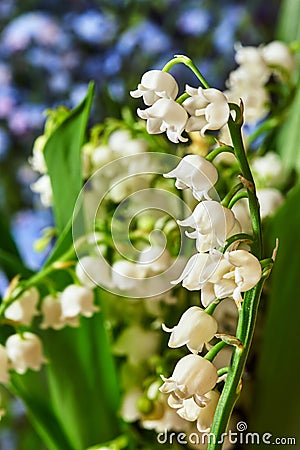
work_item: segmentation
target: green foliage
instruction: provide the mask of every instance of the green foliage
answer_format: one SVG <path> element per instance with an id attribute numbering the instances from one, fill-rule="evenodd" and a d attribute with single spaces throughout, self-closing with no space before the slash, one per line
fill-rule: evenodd
<path id="1" fill-rule="evenodd" d="M 94 86 L 91 82 L 86 96 L 82 102 L 67 115 L 64 119 L 54 130 L 45 144 L 44 153 L 53 193 L 54 212 L 56 224 L 59 233 L 62 232 L 69 222 L 72 216 L 75 203 L 82 186 L 81 149 L 84 141 L 85 133 L 94 91 Z"/>

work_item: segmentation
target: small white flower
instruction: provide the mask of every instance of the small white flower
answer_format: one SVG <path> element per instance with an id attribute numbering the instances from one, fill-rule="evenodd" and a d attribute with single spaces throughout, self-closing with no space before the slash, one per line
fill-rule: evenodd
<path id="1" fill-rule="evenodd" d="M 4 315 L 7 319 L 20 323 L 24 325 L 30 325 L 33 317 L 39 314 L 38 310 L 36 309 L 39 299 L 39 292 L 34 286 L 26 291 L 15 301 L 5 310 Z"/>
<path id="2" fill-rule="evenodd" d="M 237 63 L 240 67 L 234 72 L 240 72 L 244 74 L 240 77 L 239 75 L 240 81 L 246 81 L 248 85 L 265 85 L 269 78 L 271 73 L 265 62 L 263 55 L 262 48 L 258 47 L 248 46 L 244 47 L 238 43 L 236 46 L 236 52 L 235 59 Z"/>
<path id="3" fill-rule="evenodd" d="M 118 355 L 127 356 L 129 363 L 135 366 L 137 366 L 142 363 L 149 359 L 152 355 L 156 354 L 158 350 L 160 341 L 160 333 L 157 331 L 147 330 L 143 329 L 140 325 L 132 325 L 126 328 L 125 328 L 118 338 L 113 347 L 114 354 Z"/>
<path id="4" fill-rule="evenodd" d="M 9 381 L 8 364 L 8 357 L 6 348 L 2 345 L 0 343 L 0 383 L 6 383 Z"/>
<path id="5" fill-rule="evenodd" d="M 80 315 L 87 317 L 91 317 L 95 312 L 99 311 L 99 307 L 94 305 L 94 294 L 92 290 L 86 287 L 72 284 L 66 287 L 62 293 L 61 296 L 62 318 L 74 318 Z"/>
<path id="6" fill-rule="evenodd" d="M 209 432 L 212 424 L 217 405 L 219 400 L 220 394 L 216 390 L 211 390 L 205 395 L 210 401 L 201 407 L 197 405 L 193 398 L 185 399 L 182 402 L 181 406 L 177 410 L 177 414 L 184 419 L 192 422 L 197 420 L 197 427 L 198 431 L 204 433 Z"/>
<path id="7" fill-rule="evenodd" d="M 263 189 L 257 189 L 257 196 L 260 206 L 260 214 L 262 219 L 265 219 L 267 217 L 272 216 L 283 202 L 284 198 L 280 191 L 274 188 L 267 188 Z"/>
<path id="8" fill-rule="evenodd" d="M 240 103 L 240 99 L 242 99 L 244 107 L 244 117 L 245 123 L 255 123 L 265 117 L 269 110 L 270 99 L 267 91 L 263 85 L 249 85 L 246 83 L 238 83 L 230 90 L 224 92 L 229 101 L 235 103 Z"/>
<path id="9" fill-rule="evenodd" d="M 216 201 L 203 201 L 197 205 L 192 214 L 188 218 L 177 222 L 182 226 L 195 228 L 195 232 L 190 233 L 186 232 L 187 236 L 194 239 L 197 239 L 196 244 L 198 252 L 205 252 L 210 250 L 210 249 L 225 245 L 226 240 L 230 235 L 237 222 L 233 212 Z"/>
<path id="10" fill-rule="evenodd" d="M 138 269 L 137 264 L 129 261 L 123 260 L 119 260 L 114 263 L 112 267 L 112 278 L 114 285 L 118 288 L 122 290 L 133 289 L 136 285 L 137 279 L 144 278 L 144 272 Z"/>
<path id="11" fill-rule="evenodd" d="M 99 146 L 95 148 L 91 155 L 91 160 L 93 167 L 94 170 L 98 169 L 104 166 L 115 159 L 115 157 L 110 147 L 109 146 L 99 145 Z"/>
<path id="12" fill-rule="evenodd" d="M 47 171 L 46 163 L 44 158 L 44 154 L 43 152 L 47 138 L 45 135 L 41 135 L 35 140 L 33 149 L 33 153 L 32 157 L 29 158 L 29 162 L 33 170 L 38 172 L 44 175 Z"/>
<path id="13" fill-rule="evenodd" d="M 161 98 L 155 102 L 152 106 L 144 110 L 138 109 L 137 113 L 140 118 L 147 120 L 147 130 L 149 134 L 159 134 L 165 132 L 169 140 L 175 143 L 188 141 L 187 139 L 182 137 L 181 134 L 184 130 L 188 119 L 188 115 L 184 108 L 174 100 L 165 98 Z"/>
<path id="14" fill-rule="evenodd" d="M 188 120 L 186 127 L 186 132 L 199 131 L 203 137 L 206 130 L 217 130 L 223 127 L 228 122 L 230 111 L 226 96 L 220 91 L 214 88 L 204 89 L 200 87 L 198 88 L 193 88 L 187 85 L 186 92 L 191 96 L 182 103 L 183 106 L 191 116 Z"/>
<path id="15" fill-rule="evenodd" d="M 285 179 L 285 173 L 282 161 L 279 155 L 272 151 L 267 153 L 261 157 L 257 157 L 253 159 L 251 164 L 253 171 L 253 175 L 256 182 L 256 186 L 265 188 L 266 187 L 280 187 Z"/>
<path id="16" fill-rule="evenodd" d="M 218 252 L 212 253 L 197 253 L 190 258 L 187 263 L 180 277 L 176 280 L 172 281 L 172 284 L 176 284 L 182 281 L 182 286 L 189 290 L 200 290 L 206 285 L 210 278 L 214 273 L 219 264 L 222 259 L 222 254 Z"/>
<path id="17" fill-rule="evenodd" d="M 261 278 L 262 270 L 259 260 L 252 254 L 244 250 L 235 250 L 233 251 L 225 252 L 216 269 L 213 274 L 209 279 L 209 283 L 213 284 L 215 298 L 223 298 L 232 296 L 235 301 L 239 302 L 242 300 L 241 293 L 249 290 L 255 286 Z M 201 301 L 206 307 L 205 302 Z"/>
<path id="18" fill-rule="evenodd" d="M 184 312 L 176 326 L 170 329 L 163 324 L 163 330 L 171 333 L 168 345 L 171 348 L 175 348 L 187 345 L 188 349 L 193 353 L 201 352 L 204 344 L 210 341 L 216 333 L 218 328 L 218 324 L 216 320 L 202 309 L 196 306 L 192 306 L 188 310 Z"/>
<path id="19" fill-rule="evenodd" d="M 284 43 L 280 41 L 274 41 L 262 47 L 262 54 L 265 61 L 267 65 L 272 67 L 277 66 L 281 67 L 289 74 L 295 69 L 296 65 L 295 59 L 293 55 L 288 46 Z"/>
<path id="20" fill-rule="evenodd" d="M 76 266 L 75 272 L 78 279 L 82 285 L 88 288 L 93 288 L 96 286 L 110 286 L 112 285 L 110 268 L 108 263 L 101 257 L 91 256 L 85 256 L 80 258 Z"/>
<path id="21" fill-rule="evenodd" d="M 116 130 L 110 134 L 108 141 L 108 145 L 110 149 L 114 152 L 117 157 L 131 155 L 146 152 L 148 146 L 146 141 L 142 139 L 138 138 L 132 138 L 130 134 L 127 130 Z"/>
<path id="22" fill-rule="evenodd" d="M 40 176 L 36 182 L 31 184 L 30 186 L 32 191 L 36 193 L 40 194 L 42 204 L 46 207 L 48 207 L 52 205 L 53 197 L 52 188 L 50 178 L 48 174 L 47 174 Z"/>
<path id="23" fill-rule="evenodd" d="M 166 378 L 162 376 L 164 383 L 160 388 L 160 391 L 164 393 L 171 393 L 180 399 L 184 399 L 194 397 L 194 400 L 205 403 L 209 400 L 205 396 L 216 384 L 218 377 L 216 368 L 211 362 L 200 356 L 195 354 L 190 354 L 185 356 L 178 361 L 170 378 Z"/>
<path id="24" fill-rule="evenodd" d="M 147 105 L 153 105 L 158 99 L 163 97 L 166 98 L 175 99 L 178 93 L 178 86 L 176 81 L 172 75 L 167 72 L 165 72 L 158 70 L 152 70 L 145 73 L 142 77 L 140 85 L 138 83 L 138 89 L 130 92 L 130 95 L 135 98 L 143 97 L 144 103 Z"/>
<path id="25" fill-rule="evenodd" d="M 20 374 L 24 374 L 28 369 L 38 371 L 45 360 L 42 353 L 42 344 L 40 338 L 36 335 L 30 332 L 26 332 L 21 335 L 17 334 L 12 335 L 7 339 L 6 344 L 7 354 L 12 366 L 13 370 Z"/>
<path id="26" fill-rule="evenodd" d="M 183 189 L 190 188 L 195 198 L 200 201 L 204 198 L 206 199 L 210 199 L 208 192 L 214 186 L 218 179 L 218 174 L 217 170 L 212 163 L 199 155 L 188 155 L 183 157 L 176 168 L 163 176 L 166 178 L 176 178 L 175 186 L 179 189 Z"/>
<path id="27" fill-rule="evenodd" d="M 44 298 L 42 302 L 41 311 L 43 316 L 43 320 L 40 326 L 41 329 L 45 329 L 52 328 L 56 330 L 62 329 L 64 327 L 68 325 L 74 327 L 79 326 L 79 322 L 78 317 L 66 318 L 62 318 L 62 310 L 60 298 L 62 294 L 58 293 L 55 297 L 53 295 L 49 295 Z"/>
<path id="28" fill-rule="evenodd" d="M 144 248 L 141 252 L 139 256 L 138 262 L 138 266 L 145 272 L 145 277 L 157 274 L 162 272 L 166 270 L 171 266 L 172 262 L 171 256 L 167 250 L 157 245 L 149 246 Z"/>

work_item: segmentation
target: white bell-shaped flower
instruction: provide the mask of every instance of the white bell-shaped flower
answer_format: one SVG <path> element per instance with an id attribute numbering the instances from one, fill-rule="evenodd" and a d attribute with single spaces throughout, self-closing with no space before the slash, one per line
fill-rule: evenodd
<path id="1" fill-rule="evenodd" d="M 42 348 L 42 344 L 40 339 L 37 335 L 30 332 L 25 332 L 21 335 L 17 334 L 12 335 L 7 339 L 6 344 L 7 354 L 10 361 L 12 369 L 20 374 L 24 374 L 28 368 L 36 371 L 40 370 L 42 363 L 47 362 L 43 356 Z"/>
<path id="2" fill-rule="evenodd" d="M 37 306 L 39 299 L 39 293 L 38 291 L 34 286 L 23 293 L 18 299 L 8 306 L 3 315 L 8 319 L 19 323 L 25 325 L 30 325 L 33 317 L 39 314 L 39 311 L 37 310 Z"/>
<path id="3" fill-rule="evenodd" d="M 38 172 L 42 174 L 44 174 L 47 172 L 47 168 L 43 152 L 47 138 L 45 135 L 41 135 L 35 140 L 33 148 L 33 153 L 31 157 L 30 156 L 28 160 L 33 170 Z"/>
<path id="4" fill-rule="evenodd" d="M 172 262 L 171 256 L 167 250 L 157 245 L 149 246 L 144 248 L 141 252 L 139 256 L 138 263 L 139 267 L 145 272 L 145 277 L 157 274 L 162 272 L 166 270 L 171 266 Z"/>
<path id="5" fill-rule="evenodd" d="M 186 126 L 186 132 L 199 131 L 203 137 L 206 130 L 216 130 L 220 129 L 228 122 L 230 111 L 226 96 L 220 91 L 214 88 L 204 89 L 200 87 L 198 88 L 194 88 L 186 85 L 186 92 L 191 96 L 182 103 L 183 106 L 191 116 L 188 120 Z"/>
<path id="6" fill-rule="evenodd" d="M 195 232 L 190 233 L 186 232 L 186 235 L 191 238 L 197 239 L 196 244 L 198 252 L 205 252 L 210 250 L 210 249 L 225 245 L 226 240 L 237 223 L 233 212 L 216 201 L 203 201 L 197 205 L 192 214 L 188 218 L 177 222 L 182 226 L 195 228 Z"/>
<path id="7" fill-rule="evenodd" d="M 270 151 L 263 156 L 254 158 L 251 163 L 251 165 L 255 182 L 257 188 L 276 187 L 280 187 L 286 179 L 286 174 L 284 168 L 283 163 L 279 155 L 274 152 Z"/>
<path id="8" fill-rule="evenodd" d="M 138 89 L 130 92 L 130 95 L 135 98 L 143 97 L 144 103 L 147 105 L 152 105 L 160 98 L 166 98 L 175 99 L 178 93 L 178 86 L 176 81 L 172 75 L 167 72 L 165 72 L 158 70 L 152 70 L 145 73 L 142 77 L 141 82 L 138 86 Z"/>
<path id="9" fill-rule="evenodd" d="M 99 307 L 94 305 L 94 294 L 92 290 L 86 287 L 73 284 L 66 287 L 62 293 L 61 296 L 62 318 L 74 318 L 80 315 L 87 317 L 91 317 L 95 312 L 99 311 Z"/>
<path id="10" fill-rule="evenodd" d="M 63 318 L 62 315 L 62 308 L 60 298 L 61 300 L 61 293 L 57 293 L 56 296 L 51 295 L 51 294 L 47 296 L 43 299 L 41 309 L 43 320 L 40 326 L 41 329 L 45 329 L 52 328 L 56 330 L 59 330 L 68 325 L 74 327 L 79 326 L 79 321 L 77 316 L 73 317 Z"/>
<path id="11" fill-rule="evenodd" d="M 274 41 L 262 47 L 262 55 L 267 65 L 273 67 L 277 66 L 281 67 L 289 74 L 294 70 L 296 66 L 296 62 L 294 57 L 291 51 L 287 45 L 283 42 L 279 41 Z"/>
<path id="12" fill-rule="evenodd" d="M 235 301 L 239 302 L 242 300 L 241 293 L 250 290 L 257 284 L 261 277 L 262 271 L 259 260 L 252 254 L 244 250 L 233 250 L 225 253 L 213 274 L 208 281 L 214 285 L 214 291 L 216 298 L 232 297 Z"/>
<path id="13" fill-rule="evenodd" d="M 186 142 L 187 138 L 182 137 L 181 135 L 185 128 L 188 119 L 188 115 L 184 108 L 174 100 L 166 98 L 160 98 L 151 106 L 145 110 L 137 109 L 137 113 L 140 118 L 147 120 L 147 130 L 149 134 L 159 134 L 165 132 L 169 140 L 175 143 L 182 142 Z"/>
<path id="14" fill-rule="evenodd" d="M 6 383 L 9 381 L 8 364 L 8 357 L 6 348 L 2 345 L 0 343 L 0 383 Z"/>
<path id="15" fill-rule="evenodd" d="M 133 155 L 139 153 L 143 153 L 147 151 L 148 146 L 147 142 L 143 139 L 139 138 L 132 138 L 130 134 L 127 130 L 121 130 L 116 130 L 111 133 L 108 140 L 108 145 L 109 147 L 117 157 Z"/>
<path id="16" fill-rule="evenodd" d="M 76 266 L 75 272 L 77 277 L 82 285 L 88 288 L 93 288 L 96 286 L 107 286 L 107 287 L 112 285 L 111 274 L 110 268 L 108 263 L 102 257 L 90 256 L 85 256 L 80 258 Z"/>
<path id="17" fill-rule="evenodd" d="M 209 200 L 210 198 L 208 193 L 218 180 L 218 172 L 214 165 L 199 155 L 188 155 L 183 157 L 176 168 L 163 176 L 166 178 L 176 178 L 175 186 L 179 189 L 183 189 L 190 188 L 195 198 L 200 201 L 204 198 Z"/>
<path id="18" fill-rule="evenodd" d="M 207 400 L 205 396 L 216 384 L 218 377 L 216 368 L 211 362 L 200 356 L 195 354 L 190 354 L 185 356 L 178 361 L 170 378 L 166 378 L 162 376 L 164 383 L 160 388 L 160 391 L 164 393 L 171 393 L 181 399 L 190 398 L 194 396 L 197 400 L 205 402 Z"/>
<path id="19" fill-rule="evenodd" d="M 182 281 L 182 286 L 189 290 L 200 290 L 206 285 L 210 278 L 214 273 L 218 265 L 222 258 L 222 253 L 195 253 L 188 261 L 180 277 L 176 280 L 172 281 L 172 284 L 176 284 Z"/>
<path id="20" fill-rule="evenodd" d="M 176 326 L 170 329 L 163 324 L 163 330 L 171 333 L 171 335 L 168 344 L 169 347 L 174 348 L 180 347 L 186 345 L 192 353 L 197 353 L 202 351 L 203 345 L 211 340 L 217 332 L 218 324 L 214 317 L 208 314 L 202 309 L 196 306 L 193 306 L 184 312 Z"/>
<path id="21" fill-rule="evenodd" d="M 240 80 L 251 85 L 265 85 L 269 78 L 271 73 L 265 61 L 261 47 L 247 46 L 243 47 L 241 44 L 237 44 L 235 48 L 236 48 L 235 60 L 240 67 L 234 72 L 238 72 L 239 71 L 244 72 Z"/>
<path id="22" fill-rule="evenodd" d="M 144 277 L 144 272 L 138 268 L 136 263 L 129 261 L 124 260 L 120 260 L 115 262 L 112 266 L 112 278 L 114 285 L 118 288 L 122 290 L 132 289 L 136 286 L 137 280 Z"/>
<path id="23" fill-rule="evenodd" d="M 211 427 L 216 409 L 219 399 L 220 395 L 218 391 L 212 390 L 205 395 L 210 401 L 204 405 L 200 407 L 194 400 L 194 398 L 184 399 L 181 404 L 177 410 L 177 414 L 184 419 L 192 422 L 197 421 L 197 428 L 199 432 L 209 432 Z"/>

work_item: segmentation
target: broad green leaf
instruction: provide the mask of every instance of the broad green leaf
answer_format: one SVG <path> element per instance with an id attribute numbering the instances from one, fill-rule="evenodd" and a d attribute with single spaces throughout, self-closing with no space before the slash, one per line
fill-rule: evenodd
<path id="1" fill-rule="evenodd" d="M 49 392 L 46 380 L 44 376 L 44 369 L 40 372 L 29 371 L 24 375 L 19 375 L 15 373 L 11 375 L 11 391 L 24 401 L 30 419 L 35 429 L 46 446 L 48 450 L 74 450 L 63 431 L 63 430 L 54 413 L 49 398 Z"/>
<path id="2" fill-rule="evenodd" d="M 299 174 L 300 170 L 300 117 L 299 113 L 300 107 L 300 77 L 298 74 L 298 86 L 295 97 L 284 123 L 279 132 L 277 144 L 278 150 L 283 159 L 283 162 L 288 169 L 296 169 Z M 288 43 L 290 43 L 297 40 L 300 41 L 300 0 L 284 0 L 282 4 L 279 16 L 278 38 Z M 300 64 L 300 51 L 296 54 L 298 61 L 298 71 Z"/>
<path id="3" fill-rule="evenodd" d="M 255 397 L 252 425 L 251 427 L 254 431 L 271 433 L 275 436 L 287 436 L 300 438 L 300 385 L 297 377 L 300 372 L 300 360 L 299 356 L 300 340 L 299 326 L 300 308 L 299 294 L 300 246 L 299 232 L 300 226 L 300 184 L 291 194 L 272 222 L 268 231 L 269 239 L 269 245 L 274 245 L 275 238 L 279 237 L 279 250 L 273 270 L 268 301 L 267 319 L 264 330 L 263 344 L 259 351 L 260 357 L 257 386 Z"/>
<path id="4" fill-rule="evenodd" d="M 62 428 L 72 443 L 74 450 L 81 450 L 96 444 L 114 439 L 121 434 L 118 417 L 119 395 L 114 365 L 105 330 L 103 318 L 100 312 L 89 319 L 82 318 L 80 328 L 68 328 L 61 331 L 49 331 L 44 334 L 43 342 L 47 356 L 52 363 L 47 366 L 47 377 L 49 381 L 51 402 Z"/>
<path id="5" fill-rule="evenodd" d="M 9 229 L 9 225 L 3 213 L 0 212 L 1 217 L 0 222 L 0 268 L 2 269 L 9 279 L 13 278 L 15 275 L 19 274 L 23 276 L 29 276 L 33 272 L 25 266 L 18 251 L 17 247 L 12 237 Z"/>
<path id="6" fill-rule="evenodd" d="M 53 194 L 54 212 L 56 224 L 59 234 L 63 231 L 69 222 L 72 215 L 75 203 L 82 186 L 82 173 L 81 150 L 84 139 L 95 86 L 91 83 L 86 96 L 80 104 L 70 112 L 66 119 L 53 131 L 46 143 L 44 150 L 44 154 L 51 182 Z"/>

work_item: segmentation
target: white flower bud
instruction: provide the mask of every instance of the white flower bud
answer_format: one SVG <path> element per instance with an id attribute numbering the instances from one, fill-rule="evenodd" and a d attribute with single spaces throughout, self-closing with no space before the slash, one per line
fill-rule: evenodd
<path id="1" fill-rule="evenodd" d="M 146 152 L 148 146 L 146 141 L 142 139 L 136 138 L 133 139 L 130 134 L 127 130 L 117 130 L 112 132 L 108 140 L 108 145 L 110 149 L 114 152 L 117 157 L 122 156 L 126 156 Z"/>
<path id="2" fill-rule="evenodd" d="M 195 198 L 200 201 L 204 198 L 206 199 L 210 199 L 208 192 L 214 186 L 218 179 L 218 174 L 217 170 L 212 163 L 199 155 L 188 155 L 181 159 L 181 160 L 176 168 L 163 176 L 166 178 L 176 178 L 175 186 L 179 189 L 183 189 L 190 188 Z"/>
<path id="3" fill-rule="evenodd" d="M 17 334 L 12 335 L 7 339 L 6 344 L 7 353 L 8 357 L 11 362 L 12 367 L 16 372 L 20 374 L 24 374 L 29 368 L 36 371 L 40 370 L 41 364 L 46 361 L 42 353 L 42 344 L 40 338 L 36 335 L 30 332 L 26 332 L 21 335 Z"/>
<path id="4" fill-rule="evenodd" d="M 38 310 L 36 309 L 39 299 L 39 292 L 34 286 L 23 293 L 18 299 L 8 306 L 3 315 L 8 319 L 19 323 L 25 325 L 30 325 L 33 317 L 39 314 Z"/>
<path id="5" fill-rule="evenodd" d="M 168 345 L 171 348 L 175 348 L 187 345 L 188 349 L 193 353 L 201 352 L 204 344 L 210 341 L 216 333 L 218 328 L 218 324 L 216 320 L 202 309 L 196 306 L 192 306 L 186 311 L 182 315 L 178 324 L 174 328 L 170 329 L 163 324 L 163 330 L 171 333 Z"/>
<path id="6" fill-rule="evenodd" d="M 175 143 L 188 141 L 180 135 L 184 131 L 186 123 L 188 119 L 188 115 L 184 108 L 174 100 L 165 98 L 161 98 L 155 102 L 152 106 L 144 110 L 137 109 L 137 113 L 140 118 L 147 120 L 147 130 L 149 134 L 159 134 L 165 132 L 169 140 Z"/>
<path id="7" fill-rule="evenodd" d="M 44 175 L 47 171 L 46 162 L 45 164 L 44 154 L 43 152 L 47 138 L 45 135 L 41 135 L 35 140 L 33 148 L 33 155 L 29 158 L 29 162 L 33 170 L 38 172 Z"/>
<path id="8" fill-rule="evenodd" d="M 217 371 L 212 363 L 199 355 L 191 354 L 185 356 L 178 361 L 171 377 L 169 378 L 162 377 L 164 384 L 160 387 L 160 391 L 164 393 L 172 393 L 181 399 L 189 398 L 195 396 L 205 402 L 205 394 L 214 388 L 218 378 Z"/>
<path id="9" fill-rule="evenodd" d="M 43 320 L 40 326 L 41 329 L 45 329 L 52 328 L 56 330 L 62 329 L 64 327 L 68 325 L 74 327 L 79 326 L 79 322 L 78 317 L 66 318 L 62 318 L 62 310 L 60 298 L 62 294 L 58 293 L 55 297 L 51 295 L 45 297 L 42 302 L 41 311 L 43 315 Z"/>
<path id="10" fill-rule="evenodd" d="M 197 231 L 190 233 L 186 232 L 186 235 L 191 238 L 197 239 L 197 250 L 200 252 L 205 252 L 210 250 L 210 249 L 225 245 L 226 240 L 232 230 L 236 224 L 236 220 L 233 212 L 216 201 L 203 201 L 196 206 L 191 216 L 184 220 L 178 221 L 179 225 L 187 227 L 188 226 L 193 228 Z"/>
<path id="11" fill-rule="evenodd" d="M 112 279 L 115 286 L 122 290 L 126 290 L 129 289 L 134 288 L 136 284 L 136 280 L 140 278 L 140 272 L 137 267 L 137 264 L 129 261 L 123 260 L 119 260 L 113 264 L 112 269 Z M 143 278 L 144 273 L 142 273 Z"/>
<path id="12" fill-rule="evenodd" d="M 6 383 L 9 381 L 8 364 L 8 357 L 6 348 L 2 345 L 0 343 L 0 383 Z"/>
<path id="13" fill-rule="evenodd" d="M 168 269 L 172 263 L 170 253 L 165 249 L 157 245 L 149 246 L 144 248 L 141 252 L 139 256 L 138 264 L 141 269 L 145 271 L 145 277 L 160 273 Z"/>
<path id="14" fill-rule="evenodd" d="M 295 59 L 293 55 L 288 46 L 284 43 L 280 41 L 274 41 L 262 47 L 262 54 L 265 61 L 268 66 L 279 66 L 286 70 L 287 73 L 289 74 L 295 69 L 296 65 Z"/>
<path id="15" fill-rule="evenodd" d="M 161 97 L 175 99 L 178 93 L 178 86 L 176 81 L 172 75 L 167 72 L 165 72 L 158 70 L 152 70 L 145 73 L 142 77 L 141 82 L 138 86 L 138 89 L 130 92 L 130 95 L 135 98 L 143 97 L 144 103 L 147 105 L 152 105 Z"/>
<path id="16" fill-rule="evenodd" d="M 99 307 L 94 305 L 94 294 L 92 290 L 86 287 L 77 285 L 68 285 L 62 293 L 61 296 L 62 318 L 74 318 L 80 315 L 87 317 L 91 317 L 95 312 L 99 311 Z"/>
<path id="17" fill-rule="evenodd" d="M 186 92 L 191 96 L 182 103 L 183 106 L 191 116 L 188 120 L 186 126 L 186 132 L 199 131 L 203 137 L 206 130 L 217 130 L 223 127 L 228 122 L 230 110 L 226 96 L 220 91 L 214 88 L 204 89 L 200 87 L 198 88 L 193 88 L 187 85 Z"/>
<path id="18" fill-rule="evenodd" d="M 40 177 L 36 182 L 31 184 L 30 186 L 32 191 L 36 193 L 40 194 L 41 199 L 41 203 L 46 207 L 52 206 L 53 196 L 51 183 L 49 175 L 45 174 Z"/>

